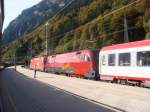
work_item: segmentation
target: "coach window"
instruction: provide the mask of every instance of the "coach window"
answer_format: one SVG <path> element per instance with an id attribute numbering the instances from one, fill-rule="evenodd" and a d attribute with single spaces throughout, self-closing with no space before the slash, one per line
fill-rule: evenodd
<path id="1" fill-rule="evenodd" d="M 131 56 L 130 58 L 130 53 L 120 53 L 119 56 L 119 66 L 130 66 L 130 65 L 131 61 L 130 63 Z"/>
<path id="2" fill-rule="evenodd" d="M 106 65 L 106 57 L 104 56 L 102 56 L 102 65 Z"/>
<path id="3" fill-rule="evenodd" d="M 115 54 L 109 54 L 108 57 L 108 65 L 111 66 L 115 66 Z"/>
<path id="4" fill-rule="evenodd" d="M 148 51 L 144 52 L 138 52 L 137 55 L 137 66 L 150 66 L 150 52 Z"/>

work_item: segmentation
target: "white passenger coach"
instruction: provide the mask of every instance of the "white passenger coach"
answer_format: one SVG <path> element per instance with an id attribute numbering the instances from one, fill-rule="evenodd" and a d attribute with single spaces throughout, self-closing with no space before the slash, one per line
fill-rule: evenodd
<path id="1" fill-rule="evenodd" d="M 114 45 L 102 48 L 100 52 L 99 59 L 99 72 L 101 80 L 106 80 L 120 82 L 122 81 L 127 82 L 137 82 L 137 84 L 142 85 L 140 84 L 145 83 L 146 84 L 150 82 L 150 40 L 143 40 L 145 41 L 140 41 L 127 43 L 123 44 Z"/>

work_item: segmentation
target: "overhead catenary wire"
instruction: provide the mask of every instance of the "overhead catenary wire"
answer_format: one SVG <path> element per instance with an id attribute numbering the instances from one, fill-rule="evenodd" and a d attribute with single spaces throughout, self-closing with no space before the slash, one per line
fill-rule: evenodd
<path id="1" fill-rule="evenodd" d="M 133 2 L 132 3 L 121 8 L 111 12 L 110 13 L 103 16 L 104 17 L 99 17 L 96 19 L 95 20 L 95 21 L 90 22 L 84 25 L 87 25 L 94 24 L 92 23 L 99 20 L 102 20 L 107 17 L 117 12 L 118 11 L 119 11 L 133 5 L 136 3 L 137 3 L 142 0 L 138 0 Z M 66 32 L 65 33 L 58 35 L 52 37 L 54 38 L 60 37 L 67 34 L 74 33 L 74 30 L 70 30 L 72 31 Z M 102 24 L 105 25 L 110 23 L 104 23 L 106 24 Z M 130 19 L 129 21 L 131 21 Z M 123 25 L 122 23 L 121 25 Z M 128 17 L 128 16 L 127 15 L 127 17 Z M 100 22 L 101 21 L 99 21 L 99 22 Z M 116 24 L 117 26 L 117 23 Z M 114 23 L 114 25 L 115 25 L 115 24 Z M 77 32 L 77 31 L 76 30 L 76 32 Z"/>
<path id="2" fill-rule="evenodd" d="M 53 38 L 55 41 L 59 41 L 56 39 L 60 39 L 60 37 L 67 35 L 68 35 L 68 36 L 73 34 L 74 32 L 74 30 L 71 31 L 66 33 L 64 33 L 59 35 L 53 36 Z M 112 32 L 116 30 L 114 30 L 105 28 L 105 31 L 102 31 L 106 33 L 108 32 Z M 129 30 L 131 27 L 128 28 L 128 29 Z M 101 33 L 99 34 L 103 34 L 105 33 Z M 76 32 L 78 33 L 77 30 Z M 122 29 L 123 29 L 123 28 L 122 27 Z M 120 30 L 119 29 L 119 31 L 120 31 Z"/>
<path id="3" fill-rule="evenodd" d="M 74 2 L 75 2 L 75 0 L 71 0 L 70 2 L 61 9 L 59 10 L 61 11 L 56 12 L 56 14 L 49 20 L 51 21 L 47 21 L 46 24 L 48 23 L 49 25 L 49 22 L 54 21 L 52 20 L 56 18 L 54 17 L 56 17 L 67 8 Z M 51 47 L 53 50 L 54 42 L 50 45 L 52 45 Z M 49 54 L 49 48 L 47 51 L 47 54 Z M 53 38 L 51 37 L 52 40 L 50 41 L 53 41 Z M 47 47 L 48 47 L 48 46 L 47 45 Z"/>
<path id="4" fill-rule="evenodd" d="M 53 19 L 54 18 L 60 14 L 62 12 L 74 2 L 75 2 L 75 0 L 71 0 L 70 2 L 57 12 L 56 13 L 50 20 L 51 22 Z"/>
<path id="5" fill-rule="evenodd" d="M 56 12 L 50 19 L 51 20 L 46 21 L 45 24 L 48 23 L 53 22 L 53 21 L 55 18 L 57 16 L 62 12 L 74 2 L 77 0 L 71 0 L 70 2 Z M 46 26 L 42 26 L 44 27 L 40 28 L 39 33 L 40 33 L 44 30 L 42 29 Z"/>
<path id="6" fill-rule="evenodd" d="M 97 21 L 101 22 L 98 20 L 102 20 L 106 18 L 107 17 L 108 17 L 113 14 L 124 9 L 129 7 L 141 1 L 142 0 L 137 0 L 125 6 L 115 10 L 101 17 L 96 17 L 98 18 L 93 21 L 86 24 L 84 25 L 88 25 L 93 24 L 93 22 Z M 64 10 L 72 4 L 75 0 L 70 1 L 66 6 L 65 6 L 57 12 L 56 13 L 50 20 L 45 23 L 49 22 L 48 23 L 52 22 L 53 19 L 57 16 Z M 72 30 L 68 32 L 65 32 L 65 33 L 58 35 L 50 37 L 53 38 L 57 38 L 58 36 L 58 38 L 66 34 L 70 33 L 74 33 L 74 31 Z M 40 28 L 42 29 L 38 32 L 41 33 L 39 32 L 43 31 L 43 28 Z M 102 25 L 106 26 L 104 25 L 108 24 L 110 23 L 108 23 L 106 23 Z M 126 16 L 129 17 L 131 16 Z"/>
<path id="7" fill-rule="evenodd" d="M 109 36 L 119 33 L 124 32 L 125 29 L 122 29 L 120 30 L 114 32 L 108 33 L 107 34 L 107 36 Z M 101 35 L 97 36 L 97 38 L 101 38 L 101 39 L 106 36 L 103 34 L 106 34 L 106 33 L 101 33 Z M 128 31 L 133 30 L 138 28 L 136 27 L 132 27 L 128 28 Z M 97 41 L 91 40 L 87 40 L 93 43 L 94 42 L 95 43 Z M 80 40 L 80 38 L 77 40 L 75 41 L 78 41 Z M 55 41 L 57 41 L 56 39 Z M 54 51 L 56 51 L 55 49 Z"/>
<path id="8" fill-rule="evenodd" d="M 55 18 L 56 17 L 67 8 L 71 5 L 73 4 L 73 2 L 77 1 L 75 0 L 70 0 L 72 1 L 68 1 L 70 2 L 65 5 L 52 16 L 51 19 L 45 22 L 46 24 L 52 22 Z M 39 29 L 38 33 L 40 33 L 38 35 L 44 30 L 42 29 L 46 27 L 44 25 L 43 27 Z M 24 36 L 25 37 L 28 35 Z"/>
<path id="9" fill-rule="evenodd" d="M 117 31 L 113 31 L 113 34 L 112 32 L 108 33 L 107 32 L 99 33 L 101 34 L 97 36 L 97 38 L 101 38 L 105 36 L 102 36 L 107 33 L 107 37 L 108 36 L 119 33 L 124 31 L 124 28 L 122 28 L 122 29 Z M 129 26 L 128 31 L 134 30 L 132 29 L 136 29 L 139 28 L 135 26 L 134 27 L 130 27 Z M 57 40 L 58 38 L 59 37 L 55 38 L 54 42 L 55 42 L 59 41 Z M 80 38 L 79 37 L 79 39 L 80 39 Z"/>
<path id="10" fill-rule="evenodd" d="M 113 32 L 107 34 L 107 36 L 110 36 L 114 34 L 120 33 L 124 31 L 124 29 L 121 29 L 121 30 Z M 15 57 L 10 57 L 12 58 L 2 58 L 2 60 L 14 60 Z M 129 31 L 135 29 L 137 29 L 137 27 L 129 27 L 128 29 Z M 102 35 L 106 33 L 101 33 L 98 37 L 98 38 L 102 38 L 106 36 Z M 27 57 L 23 56 L 25 57 L 16 57 L 16 59 L 25 59 Z M 54 40 L 55 43 L 57 40 Z M 78 38 L 78 40 L 79 40 L 79 39 Z M 54 49 L 54 51 L 55 51 L 55 50 Z"/>
<path id="11" fill-rule="evenodd" d="M 107 14 L 100 18 L 98 16 L 97 20 L 105 18 L 108 16 L 110 16 L 112 14 L 124 9 L 129 7 L 141 1 L 142 0 L 137 0 L 135 1 L 130 4 L 120 8 L 116 10 L 111 12 L 108 14 Z M 50 22 L 64 10 L 68 7 L 74 2 L 77 0 L 71 0 L 70 2 L 61 9 L 54 14 L 50 20 L 51 21 L 46 21 L 49 22 Z M 43 30 L 42 27 L 40 31 L 39 29 L 39 33 Z M 89 24 L 93 24 L 91 23 L 86 23 Z M 70 32 L 65 32 L 68 33 Z M 127 15 L 127 17 L 128 17 L 128 16 Z"/>
<path id="12" fill-rule="evenodd" d="M 120 8 L 113 11 L 103 16 L 99 17 L 98 17 L 93 21 L 86 24 L 84 25 L 88 25 L 93 24 L 93 22 L 97 21 L 101 22 L 99 21 L 103 20 L 108 17 L 111 16 L 111 15 L 116 13 L 129 7 L 132 6 L 137 3 L 141 1 L 142 0 L 137 0 L 133 2 Z M 72 30 L 59 35 L 51 36 L 52 39 L 53 37 L 53 42 L 56 41 L 58 41 L 56 40 L 63 36 L 68 34 L 69 35 L 73 34 L 74 32 L 75 31 L 77 33 L 82 31 L 76 31 L 74 29 Z M 57 16 L 64 10 L 74 2 L 76 0 L 73 0 L 70 2 L 59 11 L 48 21 L 46 22 L 50 22 L 48 23 L 52 22 L 53 18 L 54 20 L 56 16 Z M 122 32 L 120 31 L 124 31 L 125 30 L 121 30 L 117 31 L 111 34 Z M 108 24 L 109 26 L 109 23 L 104 23 L 103 26 L 107 25 Z M 109 31 L 108 29 L 107 33 Z M 122 23 L 121 26 L 123 25 Z M 42 28 L 41 30 L 43 30 Z M 110 31 L 112 31 L 111 29 Z"/>
<path id="13" fill-rule="evenodd" d="M 65 32 L 66 33 L 60 34 L 60 35 L 53 36 L 54 39 L 59 39 L 61 37 L 66 35 L 72 35 L 74 32 L 77 32 L 77 33 L 80 32 L 81 33 L 82 31 L 75 31 L 75 30 L 72 30 L 68 32 Z M 103 27 L 105 27 L 105 32 L 110 32 L 110 31 L 113 31 L 112 29 L 108 28 L 106 26 L 109 26 L 110 23 L 107 23 L 102 25 Z M 118 25 L 118 23 L 113 23 L 113 25 Z M 121 26 L 123 26 L 123 24 L 119 24 L 120 27 L 121 28 Z M 128 22 L 132 21 L 132 20 L 129 20 Z M 106 25 L 106 26 L 105 26 Z M 107 30 L 108 29 L 108 30 Z M 114 31 L 115 31 L 115 30 Z"/>

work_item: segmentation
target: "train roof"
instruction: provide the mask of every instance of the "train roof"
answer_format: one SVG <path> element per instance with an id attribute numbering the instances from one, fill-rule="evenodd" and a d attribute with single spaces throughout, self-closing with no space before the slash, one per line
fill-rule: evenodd
<path id="1" fill-rule="evenodd" d="M 56 56 L 65 55 L 75 54 L 78 54 L 89 51 L 89 49 L 84 49 L 86 50 L 74 51 L 68 52 L 53 54 L 55 55 L 48 55 L 54 57 Z"/>
<path id="2" fill-rule="evenodd" d="M 66 52 L 54 54 L 55 55 L 49 55 L 51 56 L 62 55 L 66 54 L 70 54 L 79 53 L 79 54 L 84 52 L 91 51 L 101 51 L 98 49 L 82 49 L 84 50 L 74 51 Z"/>
<path id="3" fill-rule="evenodd" d="M 145 40 L 141 41 L 138 41 L 121 44 L 118 44 L 105 47 L 102 48 L 101 51 L 107 51 L 112 50 L 123 49 L 132 48 L 139 47 L 150 46 L 150 40 Z"/>

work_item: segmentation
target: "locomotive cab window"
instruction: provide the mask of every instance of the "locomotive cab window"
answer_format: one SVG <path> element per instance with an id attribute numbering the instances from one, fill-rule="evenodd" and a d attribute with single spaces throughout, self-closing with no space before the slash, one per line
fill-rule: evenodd
<path id="1" fill-rule="evenodd" d="M 86 62 L 90 61 L 90 60 L 89 56 L 85 55 L 84 58 L 85 63 Z"/>
<path id="2" fill-rule="evenodd" d="M 115 54 L 109 54 L 108 57 L 108 65 L 111 66 L 115 66 Z"/>
<path id="3" fill-rule="evenodd" d="M 150 51 L 145 51 L 141 52 L 138 52 L 137 55 L 137 66 L 150 66 Z"/>
<path id="4" fill-rule="evenodd" d="M 131 62 L 131 58 L 130 53 L 120 53 L 119 56 L 119 66 L 130 66 Z"/>
<path id="5" fill-rule="evenodd" d="M 80 60 L 87 62 L 91 60 L 90 59 L 89 56 L 85 55 L 81 55 L 79 56 Z"/>

